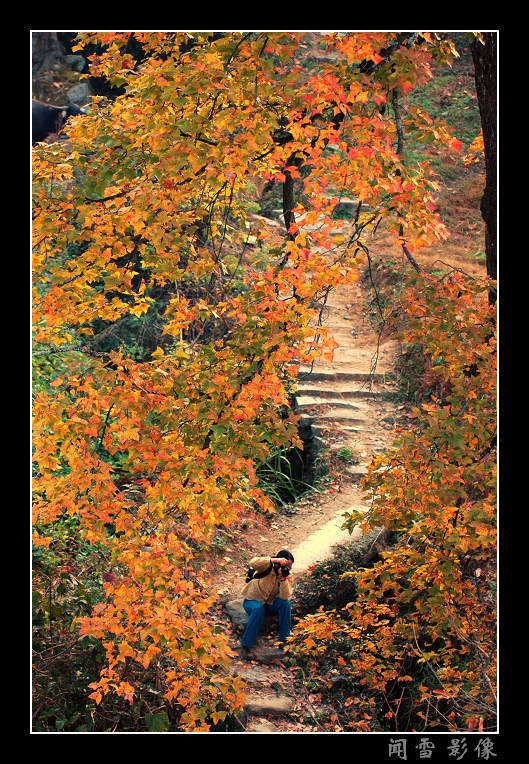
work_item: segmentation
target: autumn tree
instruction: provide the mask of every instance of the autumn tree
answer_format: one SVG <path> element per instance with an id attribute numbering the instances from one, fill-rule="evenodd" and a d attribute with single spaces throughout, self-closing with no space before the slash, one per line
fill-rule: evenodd
<path id="1" fill-rule="evenodd" d="M 382 219 L 409 253 L 447 235 L 435 212 L 435 183 L 425 164 L 406 163 L 396 150 L 397 132 L 388 104 L 394 92 L 404 93 L 430 78 L 432 61 L 456 54 L 451 42 L 434 33 L 335 33 L 321 37 L 329 54 L 314 72 L 302 66 L 300 33 L 178 33 L 133 33 L 146 55 L 139 64 L 127 52 L 129 33 L 82 33 L 78 45 L 97 43 L 103 51 L 90 57 L 90 73 L 124 92 L 113 100 L 95 97 L 87 115 L 69 120 L 66 142 L 35 146 L 33 157 L 34 314 L 34 544 L 42 560 L 48 552 L 48 579 L 35 567 L 35 588 L 44 624 L 59 618 L 53 566 L 58 564 L 59 529 L 71 524 L 72 541 L 89 551 L 101 587 L 84 614 L 69 620 L 69 627 L 102 651 L 102 664 L 87 690 L 93 702 L 89 729 L 105 729 L 117 702 L 124 719 L 128 707 L 141 719 L 160 718 L 173 728 L 206 730 L 242 707 L 242 682 L 228 672 L 231 654 L 226 638 L 207 618 L 215 597 L 196 560 L 220 524 L 227 526 L 256 506 L 273 513 L 273 506 L 257 485 L 256 467 L 278 448 L 299 443 L 296 418 L 287 403 L 300 364 L 332 351 L 335 344 L 317 324 L 319 310 L 332 286 L 355 279 L 367 237 Z M 255 216 L 255 186 L 281 184 L 285 232 L 273 241 Z M 456 151 L 459 145 L 442 122 L 410 108 L 405 128 Z M 348 236 L 332 236 L 332 213 L 343 194 L 358 199 Z M 133 351 L 128 337 L 140 335 L 154 310 L 160 325 L 158 341 L 142 352 Z"/>
<path id="2" fill-rule="evenodd" d="M 485 158 L 486 172 L 486 184 L 481 204 L 482 215 L 486 225 L 486 257 L 487 275 L 496 282 L 497 276 L 497 117 L 497 32 L 485 32 L 480 35 L 476 35 L 471 44 L 472 57 L 474 62 L 476 89 L 482 124 L 482 138 Z M 490 297 L 491 304 L 496 301 L 496 289 L 492 287 Z"/>
<path id="3" fill-rule="evenodd" d="M 358 521 L 371 528 L 383 528 L 396 539 L 373 566 L 342 574 L 356 580 L 357 596 L 341 609 L 309 615 L 295 628 L 291 650 L 299 659 L 316 666 L 324 689 L 331 669 L 338 670 L 351 689 L 343 707 L 342 725 L 355 731 L 436 729 L 453 731 L 471 729 L 494 730 L 496 721 L 496 573 L 497 551 L 496 506 L 496 370 L 494 308 L 488 304 L 489 282 L 451 273 L 449 278 L 427 275 L 413 278 L 401 298 L 397 331 L 404 342 L 419 345 L 430 360 L 424 387 L 436 390 L 411 412 L 410 427 L 399 431 L 392 447 L 372 460 L 364 485 L 371 506 L 364 517 L 351 512 L 346 522 L 352 528 Z"/>

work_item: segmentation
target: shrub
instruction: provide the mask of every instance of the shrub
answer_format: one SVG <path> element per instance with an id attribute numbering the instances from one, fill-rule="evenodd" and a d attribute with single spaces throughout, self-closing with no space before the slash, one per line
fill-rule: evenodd
<path id="1" fill-rule="evenodd" d="M 378 556 L 378 550 L 380 546 L 376 543 L 381 540 L 381 528 L 370 531 L 360 538 L 345 543 L 334 545 L 332 557 L 315 564 L 302 576 L 297 579 L 293 601 L 293 614 L 300 618 L 321 608 L 328 610 L 343 607 L 355 598 L 357 589 L 355 579 L 349 574 L 367 564 L 372 564 Z"/>

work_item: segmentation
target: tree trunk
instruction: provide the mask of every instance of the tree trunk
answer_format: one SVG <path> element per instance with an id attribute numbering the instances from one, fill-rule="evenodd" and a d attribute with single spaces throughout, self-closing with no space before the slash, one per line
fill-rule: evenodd
<path id="1" fill-rule="evenodd" d="M 54 63 L 62 60 L 64 54 L 56 32 L 32 32 L 32 69 L 33 75 L 43 69 L 50 69 Z"/>
<path id="2" fill-rule="evenodd" d="M 497 33 L 493 32 L 482 33 L 484 44 L 476 38 L 471 45 L 471 49 L 474 65 L 476 89 L 483 133 L 486 171 L 486 184 L 481 203 L 481 213 L 486 226 L 486 260 L 487 274 L 491 279 L 497 280 L 497 133 L 496 129 L 497 119 Z M 489 294 L 489 304 L 494 304 L 496 300 L 496 290 L 494 287 Z"/>

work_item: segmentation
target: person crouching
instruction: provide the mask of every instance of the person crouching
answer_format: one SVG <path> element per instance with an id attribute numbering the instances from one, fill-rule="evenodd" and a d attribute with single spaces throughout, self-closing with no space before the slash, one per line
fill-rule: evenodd
<path id="1" fill-rule="evenodd" d="M 274 557 L 266 556 L 250 559 L 250 566 L 255 569 L 256 574 L 245 586 L 242 591 L 243 601 L 243 606 L 249 618 L 241 639 L 241 655 L 247 659 L 250 651 L 255 643 L 265 615 L 278 615 L 279 621 L 279 642 L 284 644 L 290 633 L 291 623 L 291 605 L 290 598 L 292 594 L 293 582 L 290 570 L 294 561 L 293 555 L 287 550 L 282 550 Z"/>

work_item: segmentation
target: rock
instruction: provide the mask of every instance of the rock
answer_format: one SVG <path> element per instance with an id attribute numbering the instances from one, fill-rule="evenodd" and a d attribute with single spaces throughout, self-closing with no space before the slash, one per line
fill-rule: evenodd
<path id="1" fill-rule="evenodd" d="M 343 199 L 336 206 L 333 211 L 335 217 L 339 217 L 344 215 L 344 213 L 351 215 L 356 212 L 356 209 L 359 203 L 352 200 L 346 199 L 348 200 Z"/>
<path id="2" fill-rule="evenodd" d="M 348 475 L 355 481 L 360 481 L 367 473 L 367 467 L 362 465 L 355 465 L 353 466 L 346 466 L 344 471 Z"/>
<path id="3" fill-rule="evenodd" d="M 252 665 L 247 667 L 237 669 L 237 674 L 246 682 L 250 684 L 260 684 L 268 682 L 268 675 L 267 671 L 270 670 L 259 666 Z"/>
<path id="4" fill-rule="evenodd" d="M 331 556 L 334 544 L 347 542 L 351 537 L 349 530 L 341 528 L 344 522 L 343 509 L 340 509 L 335 516 L 299 544 L 292 552 L 294 556 L 296 569 L 302 571 L 314 564 Z"/>
<path id="5" fill-rule="evenodd" d="M 273 724 L 265 719 L 257 719 L 251 721 L 247 727 L 245 732 L 271 733 L 281 731 Z"/>
<path id="6" fill-rule="evenodd" d="M 364 532 L 360 525 L 356 525 L 353 529 L 351 535 L 351 540 L 357 540 L 362 538 L 364 534 Z"/>
<path id="7" fill-rule="evenodd" d="M 246 696 L 246 700 L 244 708 L 247 713 L 256 714 L 261 714 L 282 715 L 291 713 L 294 709 L 294 703 L 293 699 L 285 695 L 281 695 L 262 693 L 264 694 L 250 694 Z"/>
<path id="8" fill-rule="evenodd" d="M 284 657 L 284 653 L 280 648 L 274 647 L 258 647 L 254 649 L 255 659 L 263 663 L 268 663 L 280 660 Z"/>
<path id="9" fill-rule="evenodd" d="M 227 601 L 224 605 L 225 611 L 235 627 L 245 627 L 248 621 L 248 615 L 244 609 L 243 604 L 243 599 Z M 260 634 L 265 633 L 268 631 L 272 623 L 277 623 L 277 616 L 271 615 L 265 615 L 261 629 Z"/>
<path id="10" fill-rule="evenodd" d="M 242 598 L 237 600 L 232 600 L 225 603 L 224 607 L 234 626 L 245 627 L 248 621 L 248 615 L 243 607 L 243 602 Z"/>
<path id="11" fill-rule="evenodd" d="M 81 73 L 84 69 L 86 65 L 86 59 L 81 55 L 77 55 L 71 54 L 64 57 L 65 64 L 70 68 Z"/>
<path id="12" fill-rule="evenodd" d="M 257 221 L 262 221 L 260 222 L 264 223 L 269 226 L 276 227 L 281 227 L 281 226 L 280 222 L 276 219 L 255 214 L 252 217 Z"/>
<path id="13" fill-rule="evenodd" d="M 84 81 L 71 88 L 67 91 L 67 97 L 72 103 L 81 104 L 83 105 L 88 103 L 92 94 L 92 89 L 87 81 Z"/>

